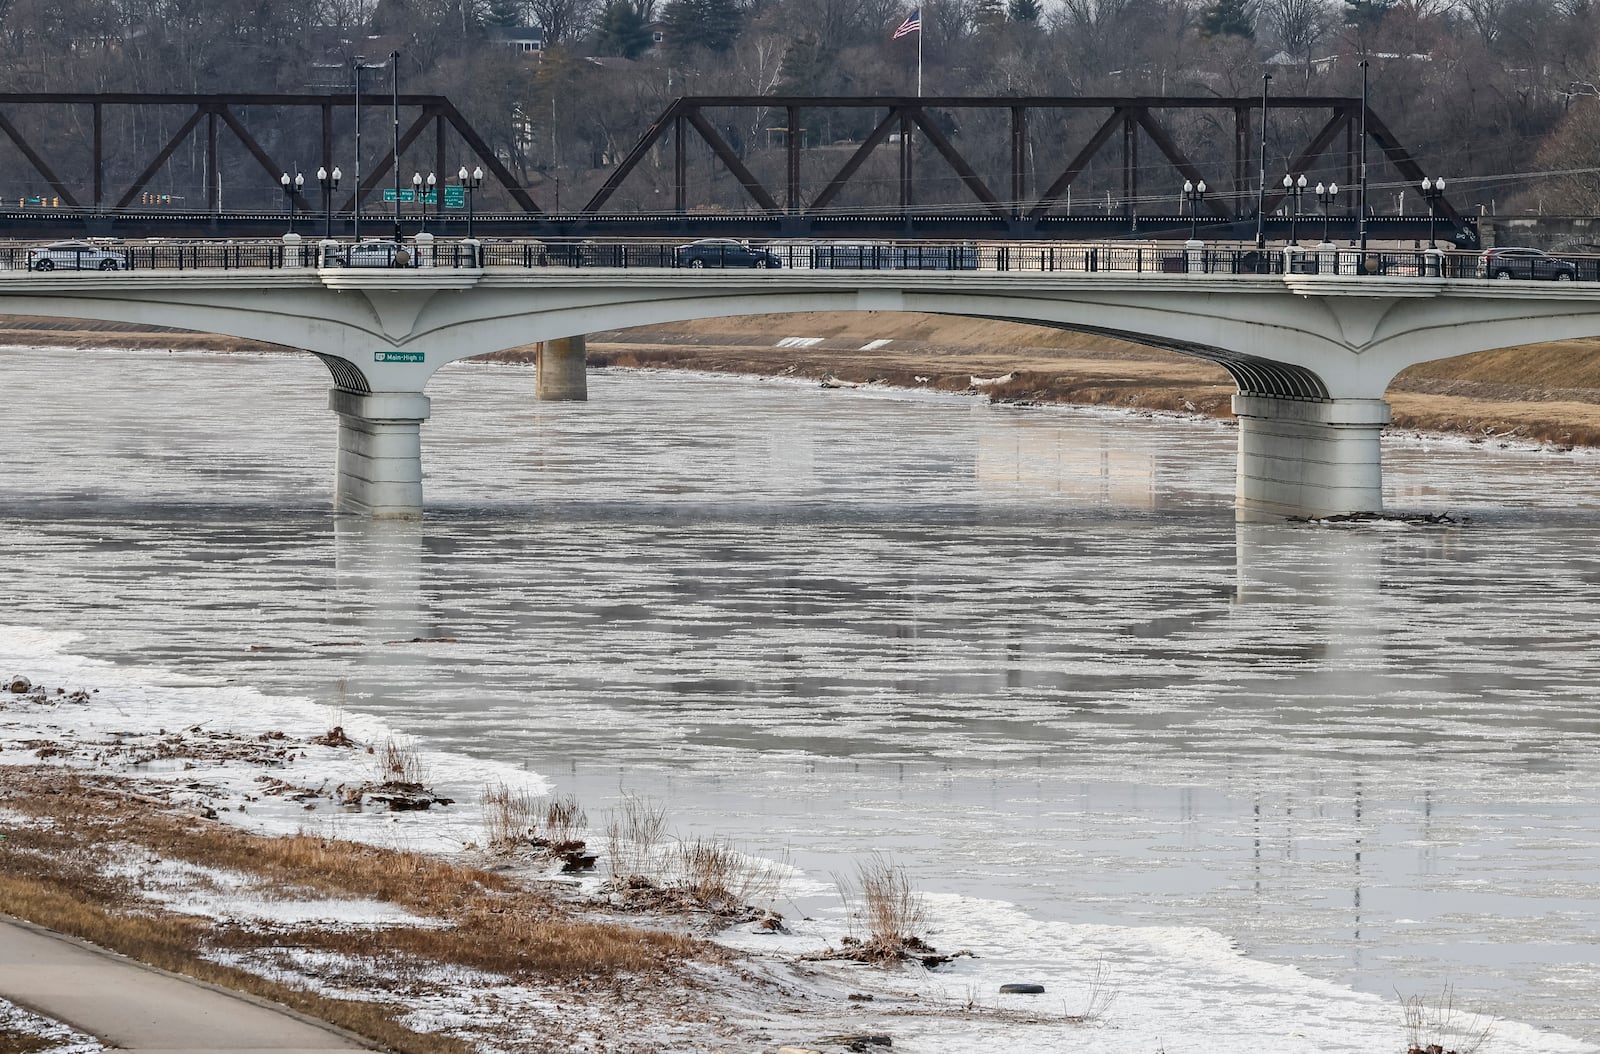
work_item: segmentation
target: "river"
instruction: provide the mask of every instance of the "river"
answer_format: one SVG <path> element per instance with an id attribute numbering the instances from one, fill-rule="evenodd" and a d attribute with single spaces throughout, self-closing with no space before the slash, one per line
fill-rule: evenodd
<path id="1" fill-rule="evenodd" d="M 1107 1023 L 1173 1053 L 1291 1035 L 1320 1051 L 1402 1049 L 1396 996 L 1453 994 L 1459 1007 L 1500 1019 L 1492 1050 L 1596 1049 L 1600 1025 L 1600 457 L 1414 437 L 1385 441 L 1386 499 L 1392 508 L 1466 517 L 1457 526 L 1235 526 L 1231 507 L 1234 432 L 1223 423 L 1057 407 L 992 406 L 975 398 L 661 372 L 593 371 L 588 404 L 535 403 L 532 368 L 458 364 L 435 378 L 424 446 L 428 516 L 418 525 L 329 515 L 334 433 L 323 370 L 310 357 L 5 349 L 7 444 L 1 460 L 0 554 L 12 627 L 70 634 L 83 660 L 294 698 L 378 718 L 435 751 L 520 766 L 579 796 L 594 822 L 626 792 L 661 800 L 681 835 L 717 835 L 799 869 L 786 912 L 829 912 L 831 879 L 874 852 L 904 866 L 934 907 L 934 944 L 981 951 L 950 974 L 951 995 L 997 980 L 1041 980 L 1071 990 L 1098 961 L 1122 995 Z"/>

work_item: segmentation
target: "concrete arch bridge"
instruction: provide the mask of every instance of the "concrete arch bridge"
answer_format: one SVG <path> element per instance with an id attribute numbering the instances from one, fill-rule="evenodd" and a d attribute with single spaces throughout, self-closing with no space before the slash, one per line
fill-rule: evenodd
<path id="1" fill-rule="evenodd" d="M 421 425 L 429 418 L 428 379 L 443 366 L 468 357 L 541 341 L 537 387 L 540 399 L 586 399 L 583 335 L 593 331 L 713 317 L 807 311 L 907 311 L 1013 320 L 1113 336 L 1210 360 L 1224 366 L 1239 385 L 1233 406 L 1239 420 L 1236 510 L 1242 521 L 1379 510 L 1383 499 L 1379 435 L 1391 416 L 1383 393 L 1397 372 L 1415 363 L 1523 343 L 1600 336 L 1600 288 L 1587 283 L 1547 283 L 1333 273 L 1265 275 L 1182 273 L 760 270 L 745 272 L 655 268 L 419 268 L 402 270 L 291 267 L 216 271 L 0 272 L 0 312 L 126 322 L 225 334 L 303 349 L 327 364 L 333 380 L 329 403 L 340 419 L 335 489 L 335 509 L 383 517 L 416 517 L 423 510 Z"/>

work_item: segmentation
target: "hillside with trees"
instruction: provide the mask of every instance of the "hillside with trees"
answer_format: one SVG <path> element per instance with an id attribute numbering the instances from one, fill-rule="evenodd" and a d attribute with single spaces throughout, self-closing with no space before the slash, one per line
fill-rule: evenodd
<path id="1" fill-rule="evenodd" d="M 209 0 L 0 0 L 0 92 L 349 92 L 357 55 L 376 65 L 398 50 L 400 91 L 448 95 L 547 210 L 581 205 L 659 112 L 682 95 L 907 95 L 915 92 L 920 57 L 925 95 L 1131 95 L 1256 96 L 1268 71 L 1274 95 L 1360 95 L 1362 58 L 1369 61 L 1371 103 L 1426 171 L 1451 180 L 1451 197 L 1464 212 L 1600 212 L 1600 4 L 1585 0 L 925 0 L 921 33 L 892 38 L 909 11 L 903 0 Z M 0 104 L 0 109 L 72 184 L 86 184 L 92 130 L 87 107 L 44 113 Z M 107 120 L 108 182 L 127 181 L 170 138 L 187 115 L 179 108 L 143 107 Z M 806 179 L 814 190 L 872 127 L 866 113 L 818 109 L 805 113 Z M 720 132 L 756 172 L 782 183 L 783 114 L 752 107 L 720 114 Z M 1044 117 L 1031 127 L 1030 188 L 1047 185 L 1105 116 L 1082 112 Z M 320 161 L 320 131 L 314 113 L 250 112 L 246 123 L 273 155 L 312 172 Z M 976 111 L 946 110 L 937 117 L 947 135 L 1001 187 L 1009 147 L 1005 123 Z M 1205 171 L 1231 171 L 1232 114 L 1175 113 L 1168 124 L 1177 142 Z M 223 169 L 227 208 L 271 208 L 282 196 L 235 143 Z M 192 204 L 204 201 L 201 135 L 175 153 L 150 188 Z M 744 209 L 744 192 L 697 142 L 688 166 L 694 201 Z M 611 204 L 618 209 L 655 209 L 670 201 L 672 161 L 667 151 L 628 181 Z M 395 70 L 367 70 L 363 150 L 369 165 L 387 149 L 387 96 Z M 1326 115 L 1280 111 L 1269 125 L 1269 177 L 1273 179 Z M 884 147 L 839 205 L 887 204 L 897 200 L 894 149 Z M 1154 149 L 1140 149 L 1142 209 L 1177 211 L 1178 180 Z M 49 191 L 8 136 L 0 136 L 0 194 L 16 199 Z M 1109 155 L 1074 184 L 1075 207 L 1093 208 L 1121 194 L 1120 169 Z M 968 201 L 955 174 L 930 153 L 918 166 L 918 201 Z M 1385 184 L 1371 198 L 1377 212 L 1422 210 L 1414 188 Z M 541 29 L 543 52 L 506 47 L 502 30 L 521 25 Z M 350 167 L 349 119 L 335 132 L 335 162 Z M 431 145 L 420 142 L 401 170 L 430 169 Z M 1346 179 L 1343 160 L 1310 178 Z M 504 203 L 486 182 L 483 208 Z"/>

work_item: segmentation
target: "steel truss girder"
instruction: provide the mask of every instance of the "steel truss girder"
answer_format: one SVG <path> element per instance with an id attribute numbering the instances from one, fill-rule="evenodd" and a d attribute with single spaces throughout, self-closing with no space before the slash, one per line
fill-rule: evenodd
<path id="1" fill-rule="evenodd" d="M 898 127 L 917 129 L 989 214 L 1038 219 L 1063 203 L 1071 185 L 1121 128 L 1123 135 L 1124 194 L 1131 199 L 1137 194 L 1137 134 L 1140 130 L 1183 178 L 1198 183 L 1204 177 L 1199 167 L 1186 156 L 1159 118 L 1160 110 L 1232 110 L 1236 124 L 1232 179 L 1236 197 L 1246 165 L 1247 130 L 1252 112 L 1263 109 L 1259 98 L 1129 96 L 1125 97 L 908 97 L 698 96 L 678 98 L 657 118 L 579 213 L 595 216 L 659 142 L 671 135 L 675 152 L 674 183 L 679 211 L 685 211 L 684 129 L 692 127 L 763 212 L 805 216 L 828 208 L 869 157 Z M 882 118 L 808 205 L 801 202 L 799 193 L 800 111 L 810 108 L 883 110 Z M 781 108 L 787 113 L 786 206 L 750 172 L 743 158 L 728 144 L 706 112 L 715 108 Z M 931 116 L 931 111 L 949 109 L 1005 109 L 1011 113 L 1010 204 L 1003 204 Z M 1024 201 L 1030 111 L 1109 110 L 1110 114 L 1054 180 L 1031 202 Z M 1289 166 L 1301 172 L 1324 156 L 1342 129 L 1347 133 L 1347 149 L 1352 149 L 1361 113 L 1361 99 L 1339 96 L 1304 96 L 1269 99 L 1267 110 L 1326 110 L 1332 115 Z M 1368 109 L 1366 123 L 1369 137 L 1403 176 L 1420 180 L 1422 171 L 1389 129 Z M 1205 202 L 1216 218 L 1230 215 L 1223 198 L 1224 178 L 1210 181 L 1219 193 Z M 1269 189 L 1263 204 L 1267 212 L 1278 205 L 1284 194 Z M 1441 201 L 1441 213 L 1453 222 L 1460 218 L 1448 201 Z M 909 158 L 901 158 L 902 182 L 908 170 Z"/>
<path id="2" fill-rule="evenodd" d="M 262 94 L 258 93 L 194 94 L 116 92 L 108 93 L 0 93 L 0 130 L 69 207 L 83 206 L 32 143 L 6 115 L 16 107 L 93 106 L 94 118 L 92 161 L 95 210 L 102 207 L 104 159 L 102 126 L 106 106 L 160 106 L 191 107 L 191 112 L 175 134 L 115 200 L 114 209 L 127 208 L 206 117 L 207 182 L 214 185 L 217 169 L 217 120 L 227 127 L 275 183 L 285 169 L 255 138 L 235 112 L 236 107 L 317 108 L 323 112 L 321 146 L 323 167 L 332 167 L 332 114 L 340 108 L 354 108 L 354 94 Z M 527 215 L 543 212 L 528 192 L 447 97 L 434 95 L 399 95 L 396 105 L 421 111 L 399 144 L 402 151 L 419 137 L 431 120 L 436 130 L 436 167 L 443 165 L 446 127 L 456 130 L 466 148 Z M 363 201 L 395 164 L 392 147 L 343 207 L 350 210 L 359 194 Z M 309 202 L 297 192 L 295 207 L 313 212 Z M 214 186 L 207 187 L 215 211 Z"/>

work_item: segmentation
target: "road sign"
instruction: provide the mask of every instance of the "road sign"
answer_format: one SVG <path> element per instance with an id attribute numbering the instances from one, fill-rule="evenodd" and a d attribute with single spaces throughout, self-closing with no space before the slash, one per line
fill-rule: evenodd
<path id="1" fill-rule="evenodd" d="M 416 195 L 414 190 L 402 189 L 399 193 L 399 201 L 403 203 L 413 203 L 419 200 Z M 437 204 L 437 190 L 425 193 L 420 200 L 424 204 Z M 391 203 L 396 202 L 396 196 L 393 188 L 386 188 L 383 192 L 383 201 Z"/>
<path id="2" fill-rule="evenodd" d="M 419 352 L 393 352 L 377 351 L 374 356 L 376 362 L 422 363 L 425 359 L 425 353 Z"/>
<path id="3" fill-rule="evenodd" d="M 444 189 L 444 208 L 464 208 L 466 203 L 465 187 L 456 185 L 446 185 Z"/>

